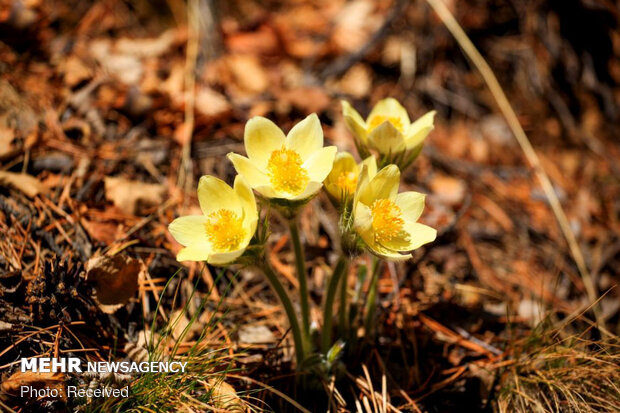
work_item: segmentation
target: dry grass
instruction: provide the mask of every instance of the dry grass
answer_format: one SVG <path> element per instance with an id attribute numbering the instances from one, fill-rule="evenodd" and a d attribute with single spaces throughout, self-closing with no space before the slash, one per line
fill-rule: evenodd
<path id="1" fill-rule="evenodd" d="M 515 348 L 515 363 L 504 373 L 501 384 L 502 388 L 496 403 L 497 412 L 620 412 L 620 339 L 616 337 L 607 337 L 602 340 L 584 338 L 584 334 L 578 335 L 567 335 L 565 330 L 553 329 L 545 322 L 532 332 L 532 334 Z"/>

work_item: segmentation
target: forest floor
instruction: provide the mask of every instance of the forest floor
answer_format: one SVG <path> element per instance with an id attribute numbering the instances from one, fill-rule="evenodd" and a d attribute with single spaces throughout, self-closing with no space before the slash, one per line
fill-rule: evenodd
<path id="1" fill-rule="evenodd" d="M 199 345 L 212 350 L 211 357 L 195 360 L 194 377 L 206 390 L 223 394 L 246 409 L 294 410 L 293 401 L 312 411 L 326 411 L 329 393 L 341 411 L 620 411 L 620 163 L 620 40 L 618 8 L 613 2 L 494 0 L 447 1 L 452 12 L 493 69 L 553 185 L 585 261 L 587 277 L 580 270 L 546 194 L 485 83 L 436 14 L 424 1 L 189 1 L 190 7 L 175 1 L 59 1 L 18 0 L 0 2 L 0 373 L 3 381 L 0 409 L 65 411 L 115 408 L 71 400 L 28 400 L 10 396 L 20 382 L 57 386 L 68 378 L 53 375 L 32 377 L 16 374 L 20 357 L 67 354 L 90 360 L 145 358 L 145 337 L 164 336 L 159 352 L 189 354 Z M 414 167 L 404 174 L 402 188 L 428 193 L 423 222 L 438 229 L 437 241 L 416 251 L 411 262 L 387 265 L 380 279 L 376 335 L 350 347 L 343 360 L 347 373 L 332 387 L 301 395 L 291 383 L 291 338 L 276 298 L 259 272 L 226 270 L 174 260 L 179 247 L 166 228 L 174 218 L 199 211 L 195 190 L 200 175 L 213 174 L 231 183 L 235 171 L 224 156 L 231 151 L 243 153 L 243 128 L 250 116 L 265 115 L 285 130 L 313 111 L 319 115 L 327 142 L 354 153 L 355 147 L 341 115 L 340 99 L 347 99 L 364 115 L 378 99 L 389 96 L 399 99 L 414 118 L 436 109 L 435 127 Z M 319 322 L 323 287 L 336 256 L 337 212 L 323 193 L 304 209 L 300 223 L 311 269 L 312 319 Z M 176 383 L 131 382 L 137 396 L 121 408 L 205 411 L 198 393 L 175 377 Z M 275 217 L 269 258 L 291 292 L 298 288 L 286 226 Z M 593 307 L 585 283 L 592 281 L 598 301 Z M 223 382 L 208 379 L 223 374 Z"/>

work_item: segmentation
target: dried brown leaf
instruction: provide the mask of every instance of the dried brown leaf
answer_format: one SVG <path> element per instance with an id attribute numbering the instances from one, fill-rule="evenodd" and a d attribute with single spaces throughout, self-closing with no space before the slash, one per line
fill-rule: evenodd
<path id="1" fill-rule="evenodd" d="M 51 390 L 58 390 L 62 398 L 65 399 L 64 388 L 64 384 L 65 378 L 63 373 L 47 373 L 26 371 L 26 372 L 17 371 L 7 378 L 3 380 L 0 386 L 1 390 L 7 394 L 16 395 L 20 394 L 20 390 L 22 386 L 30 387 L 38 389 L 47 388 Z"/>
<path id="2" fill-rule="evenodd" d="M 104 180 L 106 198 L 114 203 L 119 209 L 128 214 L 137 214 L 141 205 L 150 206 L 161 204 L 166 190 L 165 186 L 158 184 L 152 184 L 128 180 L 123 178 L 111 177 L 106 177 Z"/>
<path id="3" fill-rule="evenodd" d="M 96 297 L 99 303 L 104 306 L 124 304 L 132 297 L 134 296 L 138 289 L 138 280 L 139 274 L 143 269 L 143 265 L 140 261 L 122 253 L 119 253 L 113 256 L 100 256 L 91 258 L 86 264 L 87 276 L 87 280 L 93 284 L 96 292 Z M 113 310 L 113 308 L 101 308 L 104 310 Z"/>
<path id="4" fill-rule="evenodd" d="M 41 193 L 45 193 L 47 191 L 47 187 L 41 183 L 38 179 L 30 175 L 22 173 L 16 173 L 5 171 L 0 171 L 0 187 L 11 187 L 20 191 L 31 198 Z"/>

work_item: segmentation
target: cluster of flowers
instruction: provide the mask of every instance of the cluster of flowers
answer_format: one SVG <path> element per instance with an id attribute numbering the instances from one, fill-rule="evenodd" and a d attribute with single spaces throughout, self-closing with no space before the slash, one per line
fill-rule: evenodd
<path id="1" fill-rule="evenodd" d="M 323 131 L 317 114 L 311 114 L 293 127 L 287 135 L 271 121 L 263 117 L 254 117 L 245 124 L 244 141 L 247 157 L 234 153 L 227 154 L 238 174 L 232 188 L 215 176 L 202 176 L 198 186 L 198 198 L 203 215 L 186 216 L 175 219 L 169 226 L 170 233 L 184 248 L 177 254 L 177 260 L 205 261 L 213 265 L 225 265 L 234 263 L 255 264 L 262 268 L 284 305 L 295 337 L 298 362 L 303 362 L 302 354 L 311 350 L 306 272 L 296 219 L 299 210 L 324 187 L 332 201 L 339 208 L 342 257 L 335 269 L 327 293 L 324 326 L 324 352 L 331 344 L 331 308 L 338 278 L 346 271 L 348 260 L 366 250 L 377 257 L 387 260 L 405 260 L 411 257 L 410 251 L 435 240 L 436 230 L 417 222 L 424 208 L 425 195 L 417 192 L 399 192 L 400 173 L 412 163 L 420 153 L 425 138 L 433 128 L 434 112 L 429 112 L 412 124 L 405 109 L 395 99 L 387 98 L 377 103 L 365 121 L 347 102 L 342 101 L 343 115 L 347 126 L 354 136 L 356 147 L 363 160 L 358 164 L 349 152 L 338 152 L 335 146 L 324 147 Z M 300 285 L 302 324 L 300 328 L 291 302 L 264 256 L 266 232 L 258 231 L 259 212 L 253 190 L 267 206 L 276 210 L 289 221 L 296 257 Z"/>
<path id="2" fill-rule="evenodd" d="M 323 133 L 317 114 L 312 114 L 294 126 L 286 136 L 279 127 L 264 117 L 253 117 L 245 126 L 244 140 L 247 157 L 234 153 L 227 154 L 238 174 L 232 188 L 219 178 L 212 176 L 202 176 L 198 186 L 198 198 L 203 215 L 179 217 L 170 224 L 169 229 L 174 238 L 185 247 L 177 255 L 178 260 L 205 261 L 214 265 L 231 264 L 244 253 L 256 231 L 258 218 L 258 211 L 252 188 L 264 200 L 281 211 L 285 210 L 294 211 L 314 197 L 324 185 L 332 200 L 344 211 L 350 211 L 345 218 L 352 219 L 352 225 L 342 227 L 344 239 L 350 239 L 350 229 L 370 252 L 384 259 L 403 260 L 412 256 L 401 252 L 408 252 L 434 240 L 437 232 L 432 228 L 417 222 L 424 208 L 424 195 L 417 192 L 398 192 L 401 170 L 410 165 L 420 152 L 425 138 L 433 128 L 434 112 L 430 112 L 411 124 L 405 109 L 395 99 L 387 98 L 377 103 L 365 122 L 346 100 L 342 102 L 344 118 L 355 139 L 357 149 L 364 160 L 358 164 L 349 152 L 338 152 L 335 146 L 323 147 Z M 378 171 L 377 163 L 386 165 Z"/>

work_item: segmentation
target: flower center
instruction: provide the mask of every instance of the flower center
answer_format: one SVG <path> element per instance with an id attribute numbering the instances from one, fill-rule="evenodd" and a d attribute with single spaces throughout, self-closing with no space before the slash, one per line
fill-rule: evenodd
<path id="1" fill-rule="evenodd" d="M 393 125 L 397 130 L 403 133 L 404 129 L 404 126 L 400 118 L 396 117 L 380 115 L 375 115 L 369 119 L 368 125 L 369 127 L 369 131 L 373 130 L 384 122 L 387 121 Z"/>
<path id="2" fill-rule="evenodd" d="M 358 175 L 353 172 L 343 172 L 337 177 L 336 184 L 341 190 L 345 194 L 351 194 L 355 192 L 357 184 L 358 179 Z"/>
<path id="3" fill-rule="evenodd" d="M 215 252 L 228 252 L 236 250 L 246 234 L 242 224 L 242 219 L 238 217 L 236 213 L 227 209 L 221 209 L 208 215 L 208 220 L 205 226 L 207 237 L 211 243 Z"/>
<path id="4" fill-rule="evenodd" d="M 274 189 L 281 192 L 285 192 L 293 195 L 297 195 L 305 189 L 309 181 L 308 173 L 302 166 L 302 160 L 300 156 L 296 151 L 283 147 L 279 150 L 273 151 L 268 162 L 267 168 L 271 183 Z"/>
<path id="5" fill-rule="evenodd" d="M 401 209 L 392 201 L 387 199 L 381 199 L 374 201 L 371 207 L 372 222 L 372 226 L 375 236 L 375 241 L 380 244 L 383 244 L 392 240 L 400 234 L 403 228 L 404 221 L 401 217 L 402 213 Z"/>

